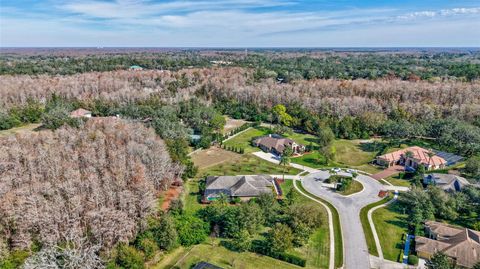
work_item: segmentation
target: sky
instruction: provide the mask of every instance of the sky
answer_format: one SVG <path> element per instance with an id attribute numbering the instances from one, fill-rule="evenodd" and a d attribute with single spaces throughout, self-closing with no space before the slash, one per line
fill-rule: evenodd
<path id="1" fill-rule="evenodd" d="M 318 0 L 129 0 L 0 0 L 0 47 L 480 47 L 480 0 L 338 0 L 334 1 Z"/>

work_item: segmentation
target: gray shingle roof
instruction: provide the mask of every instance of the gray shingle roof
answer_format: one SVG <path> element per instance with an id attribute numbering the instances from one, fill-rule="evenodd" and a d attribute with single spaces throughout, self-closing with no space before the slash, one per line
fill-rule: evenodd
<path id="1" fill-rule="evenodd" d="M 271 193 L 272 191 L 271 187 L 273 186 L 272 182 L 272 178 L 269 176 L 259 175 L 261 176 L 211 176 L 207 177 L 206 182 L 205 197 L 214 196 L 218 196 L 221 192 L 228 196 L 243 197 L 247 197 L 258 196 L 263 193 Z"/>

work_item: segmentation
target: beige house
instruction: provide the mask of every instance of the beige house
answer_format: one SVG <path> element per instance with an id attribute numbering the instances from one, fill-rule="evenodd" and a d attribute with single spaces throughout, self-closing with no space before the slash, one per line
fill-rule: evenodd
<path id="1" fill-rule="evenodd" d="M 445 254 L 455 262 L 459 266 L 466 268 L 472 268 L 476 263 L 480 262 L 480 232 L 473 230 L 464 228 L 460 228 L 450 225 L 433 221 L 429 221 L 425 223 L 425 230 L 427 237 L 417 236 L 415 239 L 417 255 L 421 258 L 429 260 L 431 256 L 437 252 L 441 252 Z"/>
<path id="2" fill-rule="evenodd" d="M 302 154 L 305 150 L 305 146 L 297 143 L 291 139 L 285 138 L 278 135 L 274 135 L 270 135 L 261 137 L 254 140 L 253 143 L 255 146 L 259 147 L 264 151 L 273 153 L 277 155 L 282 155 L 286 148 L 291 148 L 294 155 L 295 154 Z"/>
<path id="3" fill-rule="evenodd" d="M 389 167 L 395 165 L 402 165 L 416 169 L 422 164 L 426 170 L 442 169 L 446 167 L 447 161 L 443 158 L 439 156 L 435 155 L 429 155 L 433 152 L 431 151 L 417 146 L 414 146 L 403 149 L 376 157 L 376 163 L 383 166 Z"/>

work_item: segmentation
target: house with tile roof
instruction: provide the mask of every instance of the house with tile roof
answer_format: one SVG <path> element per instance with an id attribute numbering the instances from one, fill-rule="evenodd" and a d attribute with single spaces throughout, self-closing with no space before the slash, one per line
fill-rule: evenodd
<path id="1" fill-rule="evenodd" d="M 417 169 L 420 165 L 424 166 L 426 170 L 442 169 L 446 167 L 447 161 L 443 158 L 437 155 L 432 151 L 416 146 L 406 148 L 379 156 L 376 159 L 376 163 L 383 166 L 389 167 L 395 165 L 403 165 L 407 168 Z"/>
<path id="2" fill-rule="evenodd" d="M 297 143 L 294 140 L 282 137 L 274 134 L 270 134 L 270 135 L 257 138 L 253 140 L 253 145 L 261 148 L 263 151 L 272 153 L 279 156 L 282 155 L 285 149 L 288 148 L 292 149 L 294 155 L 302 154 L 305 150 L 305 146 Z"/>
<path id="3" fill-rule="evenodd" d="M 437 186 L 445 191 L 460 191 L 466 186 L 470 185 L 470 184 L 467 179 L 464 178 L 457 175 L 451 174 L 430 173 L 425 175 L 423 180 L 424 184 L 429 185 L 433 185 Z"/>
<path id="4" fill-rule="evenodd" d="M 244 176 L 210 176 L 206 178 L 206 185 L 204 195 L 204 202 L 212 201 L 218 198 L 222 194 L 223 194 L 231 198 L 239 197 L 243 200 L 248 200 L 254 197 L 257 197 L 265 193 L 273 193 L 274 191 L 273 181 L 272 177 L 265 175 L 248 175 Z"/>
<path id="5" fill-rule="evenodd" d="M 427 221 L 425 224 L 425 230 L 427 237 L 416 236 L 415 241 L 415 249 L 419 257 L 428 260 L 437 252 L 442 252 L 455 262 L 456 265 L 465 268 L 472 268 L 476 263 L 480 262 L 480 232 L 471 229 L 455 227 L 455 226 L 433 221 Z"/>

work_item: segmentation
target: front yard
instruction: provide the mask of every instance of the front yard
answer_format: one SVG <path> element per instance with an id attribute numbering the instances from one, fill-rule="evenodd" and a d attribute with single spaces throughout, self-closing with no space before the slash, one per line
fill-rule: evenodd
<path id="1" fill-rule="evenodd" d="M 398 206 L 395 202 L 385 207 L 381 208 L 374 211 L 372 216 L 375 227 L 379 237 L 383 253 L 385 259 L 393 261 L 398 261 L 399 256 L 403 251 L 402 241 L 403 235 L 408 232 L 407 215 L 402 213 Z"/>

